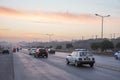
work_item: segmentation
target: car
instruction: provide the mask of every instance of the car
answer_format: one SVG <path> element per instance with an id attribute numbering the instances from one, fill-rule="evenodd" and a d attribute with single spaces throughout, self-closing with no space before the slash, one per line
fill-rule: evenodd
<path id="1" fill-rule="evenodd" d="M 36 51 L 36 53 L 34 53 L 34 57 L 44 57 L 48 58 L 48 53 L 47 49 L 43 48 L 38 48 Z"/>
<path id="2" fill-rule="evenodd" d="M 76 67 L 77 65 L 77 67 L 83 64 L 89 64 L 91 68 L 92 67 L 93 67 L 95 62 L 95 58 L 94 57 L 91 53 L 90 51 L 86 50 L 75 50 L 71 53 L 73 54 L 68 55 L 66 58 L 66 64 L 70 64 L 71 63 L 75 64 Z"/>
<path id="3" fill-rule="evenodd" d="M 29 51 L 29 55 L 34 55 L 32 54 L 36 53 L 36 49 L 38 48 L 31 48 Z"/>
<path id="4" fill-rule="evenodd" d="M 8 49 L 4 49 L 2 52 L 2 54 L 9 54 L 10 53 Z"/>
<path id="5" fill-rule="evenodd" d="M 49 48 L 48 51 L 50 54 L 55 54 L 55 49 L 53 48 Z"/>
<path id="6" fill-rule="evenodd" d="M 114 54 L 115 58 L 116 59 L 120 59 L 120 51 L 119 51 Z"/>

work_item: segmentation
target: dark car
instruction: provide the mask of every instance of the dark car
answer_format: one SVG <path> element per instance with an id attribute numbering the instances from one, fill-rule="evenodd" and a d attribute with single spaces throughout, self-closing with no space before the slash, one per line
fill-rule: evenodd
<path id="1" fill-rule="evenodd" d="M 44 57 L 48 58 L 48 51 L 44 48 L 38 48 L 36 51 L 36 53 L 34 53 L 34 57 Z"/>
<path id="2" fill-rule="evenodd" d="M 55 49 L 54 48 L 50 48 L 49 50 L 48 48 L 48 52 L 51 54 L 55 54 Z"/>
<path id="3" fill-rule="evenodd" d="M 9 50 L 8 49 L 4 49 L 2 52 L 2 54 L 9 54 Z"/>

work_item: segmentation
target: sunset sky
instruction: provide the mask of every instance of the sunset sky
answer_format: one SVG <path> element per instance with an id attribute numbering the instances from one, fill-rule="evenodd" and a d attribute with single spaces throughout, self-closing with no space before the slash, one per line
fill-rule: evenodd
<path id="1" fill-rule="evenodd" d="M 57 40 L 59 41 L 77 39 L 81 39 L 81 35 L 85 37 L 85 39 L 92 38 L 96 35 L 98 35 L 99 38 L 101 34 L 101 18 L 97 16 L 95 16 L 96 13 L 104 16 L 105 15 L 112 15 L 109 17 L 104 18 L 104 37 L 106 37 L 110 38 L 110 35 L 115 33 L 117 38 L 118 37 L 120 36 L 120 0 L 0 0 L 0 41 L 32 41 L 36 40 L 41 41 L 47 41 L 49 40 L 49 36 L 46 34 L 54 34 L 50 37 L 52 37 L 52 40 Z"/>

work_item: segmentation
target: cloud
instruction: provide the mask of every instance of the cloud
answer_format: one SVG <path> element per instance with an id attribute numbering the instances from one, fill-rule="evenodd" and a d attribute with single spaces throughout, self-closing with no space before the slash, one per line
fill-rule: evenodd
<path id="1" fill-rule="evenodd" d="M 16 10 L 12 8 L 2 7 L 0 7 L 0 15 L 3 16 L 14 17 L 27 19 L 34 20 L 36 24 L 37 23 L 51 23 L 49 24 L 53 23 L 52 24 L 58 23 L 69 22 L 74 22 L 81 23 L 86 22 L 91 23 L 89 22 L 95 21 L 96 18 L 94 18 L 96 17 L 90 14 L 76 14 L 70 13 L 66 12 L 68 13 L 56 12 L 52 12 L 38 11 L 26 11 Z"/>
<path id="2" fill-rule="evenodd" d="M 2 7 L 0 7 L 0 15 L 13 16 L 13 15 L 16 16 L 23 15 L 23 13 L 14 9 L 10 8 Z"/>
<path id="3" fill-rule="evenodd" d="M 9 31 L 11 29 L 4 28 L 0 28 L 0 31 Z"/>

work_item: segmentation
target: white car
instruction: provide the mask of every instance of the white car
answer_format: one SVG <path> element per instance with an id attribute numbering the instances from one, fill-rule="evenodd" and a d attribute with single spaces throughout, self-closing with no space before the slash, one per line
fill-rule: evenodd
<path id="1" fill-rule="evenodd" d="M 92 67 L 93 67 L 95 62 L 95 58 L 93 56 L 90 52 L 86 50 L 87 51 L 83 50 L 76 50 L 71 53 L 73 54 L 68 55 L 66 59 L 66 63 L 68 64 L 71 63 L 76 64 L 74 65 L 78 67 L 80 65 L 85 64 L 89 64 L 91 68 Z"/>
<path id="2" fill-rule="evenodd" d="M 36 48 L 31 48 L 29 51 L 29 55 L 34 55 L 32 54 L 36 53 Z"/>
<path id="3" fill-rule="evenodd" d="M 120 59 L 120 51 L 119 51 L 114 54 L 114 55 L 116 59 Z"/>

